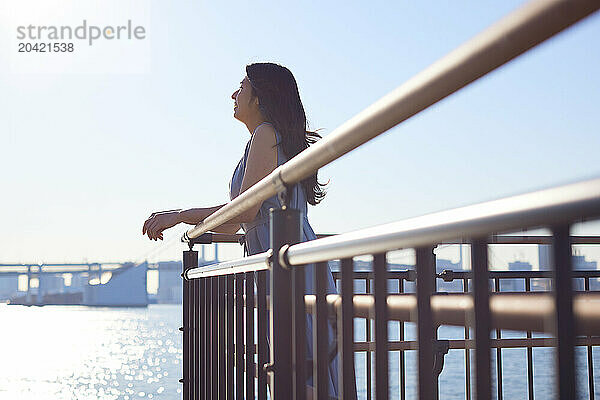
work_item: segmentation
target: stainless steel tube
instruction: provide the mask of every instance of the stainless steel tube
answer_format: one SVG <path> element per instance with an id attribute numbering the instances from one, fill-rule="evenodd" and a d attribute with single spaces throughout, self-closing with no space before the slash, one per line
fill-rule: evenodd
<path id="1" fill-rule="evenodd" d="M 191 269 L 186 272 L 185 277 L 188 280 L 192 279 L 203 278 L 214 276 L 228 275 L 238 273 L 265 270 L 269 268 L 270 260 L 273 251 L 270 248 L 268 251 L 254 255 L 230 261 L 210 265 Z"/>
<path id="2" fill-rule="evenodd" d="M 512 231 L 528 227 L 545 226 L 587 218 L 592 219 L 600 216 L 600 178 L 567 185 L 431 214 L 383 225 L 298 244 L 288 247 L 285 258 L 289 265 L 299 265 L 390 251 L 403 248 L 410 248 L 435 244 L 450 239 L 476 237 L 493 233 Z"/>

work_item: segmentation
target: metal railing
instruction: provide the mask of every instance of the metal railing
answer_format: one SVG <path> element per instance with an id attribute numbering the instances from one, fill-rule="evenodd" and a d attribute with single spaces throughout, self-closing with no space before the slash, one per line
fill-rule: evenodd
<path id="1" fill-rule="evenodd" d="M 419 386 L 424 383 L 430 388 L 425 398 L 437 397 L 437 379 L 441 370 L 438 355 L 450 348 L 476 349 L 477 354 L 496 347 L 496 361 L 501 366 L 501 348 L 523 346 L 528 349 L 528 390 L 533 399 L 532 347 L 557 346 L 563 354 L 557 370 L 563 387 L 574 370 L 573 347 L 575 344 L 588 346 L 588 359 L 591 359 L 591 346 L 599 344 L 600 339 L 575 337 L 583 335 L 590 337 L 600 334 L 600 293 L 571 293 L 572 277 L 585 280 L 585 288 L 589 290 L 589 278 L 600 276 L 600 271 L 570 271 L 570 257 L 563 258 L 558 271 L 487 272 L 487 245 L 500 242 L 501 244 L 547 244 L 553 240 L 555 257 L 567 248 L 570 256 L 570 244 L 600 243 L 599 237 L 560 236 L 570 223 L 600 217 L 600 179 L 439 213 L 384 226 L 287 246 L 279 252 L 278 262 L 283 272 L 292 276 L 284 281 L 273 278 L 270 298 L 266 295 L 266 270 L 277 262 L 271 251 L 206 267 L 194 268 L 194 261 L 197 263 L 197 252 L 186 252 L 184 306 L 194 334 L 188 335 L 186 355 L 193 351 L 194 357 L 188 357 L 188 374 L 197 378 L 190 395 L 199 390 L 223 385 L 224 391 L 245 390 L 237 395 L 248 398 L 253 396 L 255 374 L 258 374 L 259 394 L 266 395 L 266 372 L 284 374 L 297 382 L 305 382 L 301 368 L 291 367 L 305 364 L 298 361 L 256 370 L 254 354 L 263 354 L 258 361 L 259 366 L 266 364 L 266 343 L 254 343 L 254 306 L 258 311 L 258 338 L 265 332 L 269 310 L 274 321 L 282 322 L 268 305 L 282 297 L 294 301 L 285 314 L 287 318 L 269 337 L 274 341 L 280 335 L 296 356 L 304 346 L 301 333 L 304 330 L 301 317 L 306 311 L 316 315 L 316 326 L 334 315 L 338 322 L 338 339 L 343 376 L 340 379 L 346 390 L 354 391 L 354 351 L 375 351 L 375 388 L 389 385 L 385 373 L 388 351 L 403 351 L 419 348 Z M 472 228 L 477 235 L 474 240 L 460 240 L 472 244 L 472 272 L 444 271 L 435 275 L 433 249 L 438 244 L 454 242 L 445 238 L 462 237 L 468 239 Z M 488 294 L 488 280 L 494 283 L 494 290 L 499 293 L 501 279 L 523 278 L 528 292 L 532 278 L 548 278 L 555 281 L 555 293 L 570 294 L 569 303 L 574 305 L 566 310 L 561 309 L 560 299 L 547 293 L 513 294 Z M 401 248 L 416 248 L 416 271 L 387 271 L 385 253 Z M 479 231 L 479 221 L 485 221 L 491 233 L 543 226 L 548 222 L 555 234 L 549 238 L 489 236 Z M 399 343 L 387 341 L 387 321 L 417 322 L 419 328 L 418 342 L 405 342 L 401 335 Z M 340 279 L 341 295 L 326 295 L 321 284 L 328 260 L 341 260 L 341 272 L 335 274 Z M 386 242 L 386 247 L 378 247 L 373 259 L 373 272 L 353 272 L 353 258 L 369 251 L 363 249 L 361 242 Z M 426 293 L 418 276 L 432 277 L 426 280 L 433 282 L 436 277 L 445 281 L 462 280 L 464 294 L 437 294 L 434 285 Z M 448 347 L 439 349 L 435 328 L 441 325 L 465 326 L 465 340 L 448 342 Z M 351 324 L 354 318 L 374 320 L 375 341 L 367 335 L 367 343 L 355 343 Z M 200 384 L 199 378 L 208 379 L 209 374 L 200 374 L 200 369 L 191 368 L 189 362 L 202 359 L 200 349 L 217 351 L 206 358 L 216 360 L 216 366 L 207 366 L 206 372 L 225 368 L 226 371 Z M 305 263 L 317 262 L 316 295 L 298 296 L 304 293 L 302 268 Z M 417 295 L 387 293 L 387 280 L 417 281 Z M 568 312 L 570 321 L 566 346 L 553 316 Z M 486 361 L 477 360 L 476 376 L 479 382 L 491 379 L 489 351 Z M 497 339 L 469 339 L 469 326 L 477 331 L 484 324 L 485 331 L 496 330 Z M 503 339 L 499 336 L 502 329 L 527 331 L 528 340 Z M 292 261 L 290 254 L 310 254 L 306 248 L 309 245 L 321 250 L 312 258 Z M 374 295 L 354 294 L 354 281 L 367 279 L 366 290 Z M 555 334 L 558 340 L 531 338 L 531 331 Z M 418 343 L 434 343 L 426 360 Z M 498 398 L 502 398 L 502 368 L 497 368 Z M 471 398 L 469 373 L 465 375 L 466 399 Z M 234 380 L 218 379 L 234 372 L 240 375 Z M 275 214 L 287 215 L 295 210 L 276 210 Z M 255 294 L 253 273 L 248 270 L 258 271 Z M 439 224 L 420 224 L 419 221 L 440 221 Z M 367 376 L 370 376 L 370 355 L 366 364 Z M 277 293 L 272 286 L 283 286 L 283 293 Z M 402 387 L 405 385 L 404 368 L 401 369 Z M 474 294 L 467 294 L 469 279 Z M 367 398 L 370 398 L 370 381 L 367 380 Z M 275 353 L 270 359 L 284 363 Z M 470 371 L 469 358 L 465 358 L 465 368 Z M 314 376 L 324 376 L 321 370 L 313 371 Z M 468 217 L 461 219 L 448 217 L 456 214 Z M 477 210 L 493 210 L 493 213 L 477 213 Z M 593 362 L 587 364 L 593 378 Z M 196 253 L 196 260 L 189 260 L 189 254 Z M 589 380 L 590 393 L 593 393 L 593 380 Z M 313 357 L 319 363 L 320 350 Z M 560 273 L 568 273 L 571 277 L 561 278 Z M 217 333 L 205 330 L 210 325 Z M 245 385 L 233 385 L 233 382 L 245 382 Z M 234 368 L 234 365 L 244 365 L 244 368 Z"/>
<path id="2" fill-rule="evenodd" d="M 300 211 L 284 207 L 271 213 L 270 251 L 252 257 L 200 268 L 193 245 L 203 240 L 201 235 L 225 223 L 274 195 L 285 197 L 286 190 L 324 166 L 533 47 L 600 8 L 600 1 L 545 0 L 528 3 L 404 84 L 283 165 L 184 235 L 191 249 L 184 253 L 184 301 L 183 305 L 184 361 L 183 370 L 184 398 L 266 398 L 267 386 L 273 399 L 306 399 L 307 368 L 312 368 L 315 398 L 328 399 L 327 370 L 329 359 L 327 329 L 329 305 L 325 287 L 328 260 L 341 260 L 341 296 L 329 298 L 337 314 L 340 398 L 352 399 L 356 390 L 353 323 L 355 315 L 363 310 L 374 323 L 375 398 L 389 398 L 388 320 L 417 321 L 418 373 L 418 394 L 421 399 L 436 399 L 435 328 L 439 323 L 474 327 L 476 398 L 491 399 L 491 329 L 541 330 L 555 335 L 557 349 L 558 392 L 561 399 L 575 398 L 574 348 L 577 334 L 598 334 L 600 298 L 591 294 L 572 295 L 570 224 L 600 217 L 600 179 L 592 180 L 334 236 L 300 244 Z M 552 232 L 554 294 L 550 297 L 514 295 L 520 303 L 545 307 L 545 316 L 557 316 L 552 324 L 543 318 L 528 318 L 527 307 L 515 307 L 515 297 L 489 294 L 488 245 L 492 234 L 547 226 Z M 473 293 L 449 300 L 448 296 L 440 303 L 435 295 L 434 247 L 441 242 L 460 239 L 471 243 Z M 389 295 L 386 253 L 403 247 L 416 249 L 416 295 Z M 353 256 L 373 254 L 373 296 L 354 295 Z M 314 362 L 307 366 L 305 312 L 314 313 Z M 304 265 L 315 262 L 315 296 L 305 297 Z"/>
<path id="3" fill-rule="evenodd" d="M 502 349 L 510 349 L 521 348 L 526 350 L 526 382 L 528 398 L 535 399 L 533 348 L 556 347 L 556 339 L 545 337 L 532 337 L 533 330 L 526 330 L 536 324 L 542 326 L 551 313 L 552 303 L 548 293 L 535 292 L 546 304 L 545 311 L 537 301 L 531 301 L 527 304 L 519 303 L 519 310 L 526 306 L 535 306 L 535 310 L 527 309 L 516 316 L 533 315 L 537 322 L 527 322 L 525 327 L 520 320 L 516 323 L 511 316 L 504 316 L 499 326 L 523 329 L 523 334 L 518 338 L 502 338 L 502 329 L 495 329 L 495 338 L 491 339 L 490 345 L 495 351 L 496 360 L 495 377 L 497 391 L 495 396 L 500 400 L 504 398 Z M 407 392 L 407 370 L 406 352 L 418 350 L 418 342 L 406 338 L 407 323 L 414 314 L 414 299 L 408 299 L 403 305 L 388 301 L 389 306 L 397 316 L 401 317 L 396 327 L 390 326 L 390 332 L 396 332 L 397 340 L 388 342 L 389 353 L 398 352 L 398 384 L 399 399 L 405 400 Z M 366 379 L 365 398 L 371 400 L 371 372 L 372 354 L 375 348 L 375 343 L 370 336 L 372 327 L 372 299 L 363 297 L 359 302 L 355 302 L 355 316 L 363 318 L 362 331 L 363 340 L 356 340 L 354 344 L 354 353 L 365 353 L 363 368 Z M 449 323 L 458 322 L 452 316 L 442 315 L 442 309 L 449 293 L 445 291 L 468 293 L 472 272 L 444 270 L 436 274 L 436 301 L 432 300 L 432 309 L 438 309 L 438 325 L 444 320 Z M 434 372 L 438 377 L 444 366 L 444 356 L 450 350 L 464 349 L 464 399 L 471 400 L 470 350 L 475 348 L 474 342 L 470 337 L 470 328 L 465 324 L 463 339 L 451 339 L 437 340 L 435 349 L 435 365 Z M 527 293 L 532 291 L 532 280 L 550 280 L 552 276 L 551 271 L 490 271 L 489 276 L 493 289 L 497 293 L 501 291 L 502 283 L 520 283 L 518 290 Z M 589 399 L 595 399 L 594 372 L 594 362 L 592 356 L 592 346 L 600 346 L 600 336 L 581 336 L 576 338 L 576 345 L 585 347 L 586 352 Z M 417 273 L 413 270 L 394 270 L 388 272 L 388 281 L 395 283 L 396 290 L 391 296 L 413 291 Z M 550 237 L 512 237 L 501 236 L 491 238 L 490 242 L 495 242 L 497 238 L 505 244 L 547 244 Z M 590 279 L 600 279 L 600 271 L 573 271 L 573 277 L 584 291 L 590 291 Z M 362 283 L 360 293 L 372 293 L 373 272 L 354 272 L 354 281 Z M 572 237 L 572 243 L 587 244 L 599 244 L 600 237 L 583 237 Z M 339 312 L 339 298 L 329 295 L 328 300 L 330 307 L 330 316 Z M 443 285 L 455 281 L 460 284 L 449 288 Z M 339 283 L 341 272 L 333 272 L 335 278 Z M 458 313 L 458 319 L 464 318 L 466 314 Z M 543 316 L 538 313 L 543 310 L 547 313 Z M 471 306 L 468 298 L 462 298 Z M 361 303 L 358 309 L 356 303 Z"/>

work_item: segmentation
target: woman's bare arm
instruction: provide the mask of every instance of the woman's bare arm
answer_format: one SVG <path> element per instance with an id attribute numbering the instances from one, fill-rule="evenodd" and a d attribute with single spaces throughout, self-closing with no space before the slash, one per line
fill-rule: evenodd
<path id="1" fill-rule="evenodd" d="M 229 234 L 233 234 L 237 233 L 240 229 L 240 224 L 224 224 L 214 229 L 212 229 L 212 232 Z"/>
<path id="2" fill-rule="evenodd" d="M 208 208 L 196 208 L 185 210 L 179 211 L 179 221 L 186 224 L 195 225 L 204 220 L 208 216 L 212 214 L 222 208 L 225 204 L 217 206 Z M 227 223 L 210 230 L 219 233 L 223 233 L 232 234 L 237 233 L 240 229 L 240 223 Z"/>
<path id="3" fill-rule="evenodd" d="M 217 206 L 208 208 L 196 208 L 185 210 L 179 212 L 179 221 L 187 224 L 195 225 L 204 220 L 208 216 L 222 208 L 225 204 Z M 220 226 L 211 230 L 214 232 L 221 233 L 233 234 L 238 232 L 240 228 L 240 224 L 232 223 L 228 223 Z"/>
<path id="4" fill-rule="evenodd" d="M 205 208 L 195 208 L 184 210 L 179 211 L 178 220 L 179 223 L 184 223 L 192 225 L 196 225 L 202 221 L 207 217 L 222 208 L 226 204 L 223 204 L 218 206 Z"/>

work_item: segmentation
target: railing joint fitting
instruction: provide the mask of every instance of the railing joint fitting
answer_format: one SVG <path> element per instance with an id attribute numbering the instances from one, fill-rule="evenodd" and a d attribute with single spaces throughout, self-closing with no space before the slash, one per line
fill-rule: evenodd
<path id="1" fill-rule="evenodd" d="M 189 280 L 187 276 L 187 271 L 190 269 L 187 269 L 179 275 L 185 280 Z"/>
<path id="2" fill-rule="evenodd" d="M 456 278 L 453 270 L 444 269 L 440 274 L 437 274 L 437 277 L 442 279 L 445 282 L 451 282 L 455 280 Z"/>
<path id="3" fill-rule="evenodd" d="M 285 244 L 280 248 L 278 256 L 279 265 L 283 268 L 287 270 L 290 270 L 290 266 L 287 253 L 290 246 L 289 244 Z"/>
<path id="4" fill-rule="evenodd" d="M 275 367 L 274 363 L 265 363 L 263 367 L 263 370 L 267 373 L 275 372 L 274 371 Z"/>

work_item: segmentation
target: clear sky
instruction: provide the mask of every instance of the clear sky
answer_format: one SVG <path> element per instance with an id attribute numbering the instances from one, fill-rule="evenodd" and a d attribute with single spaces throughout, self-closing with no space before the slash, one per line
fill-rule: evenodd
<path id="1" fill-rule="evenodd" d="M 324 135 L 522 3 L 518 1 L 374 1 L 315 2 L 227 1 L 41 1 L 0 0 L 0 165 L 1 199 L 0 262 L 126 261 L 178 259 L 183 246 L 177 243 L 181 228 L 166 232 L 166 243 L 151 242 L 141 236 L 142 222 L 154 210 L 217 205 L 228 201 L 228 182 L 250 136 L 244 125 L 233 118 L 233 101 L 229 98 L 243 76 L 246 63 L 270 60 L 286 66 L 295 74 L 311 128 L 321 128 Z M 517 193 L 599 176 L 600 122 L 600 54 L 597 43 L 600 32 L 600 15 L 593 16 L 320 171 L 321 180 L 330 180 L 329 193 L 321 205 L 308 210 L 316 232 L 342 232 Z M 139 43 L 122 43 L 122 51 L 113 55 L 102 42 L 73 54 L 71 64 L 48 64 L 41 54 L 17 60 L 16 26 L 30 24 L 29 18 L 49 25 L 65 12 L 73 26 L 84 20 L 101 25 L 129 19 L 144 22 L 147 37 Z M 528 258 L 536 251 L 525 248 L 500 255 L 499 264 L 517 257 Z"/>

